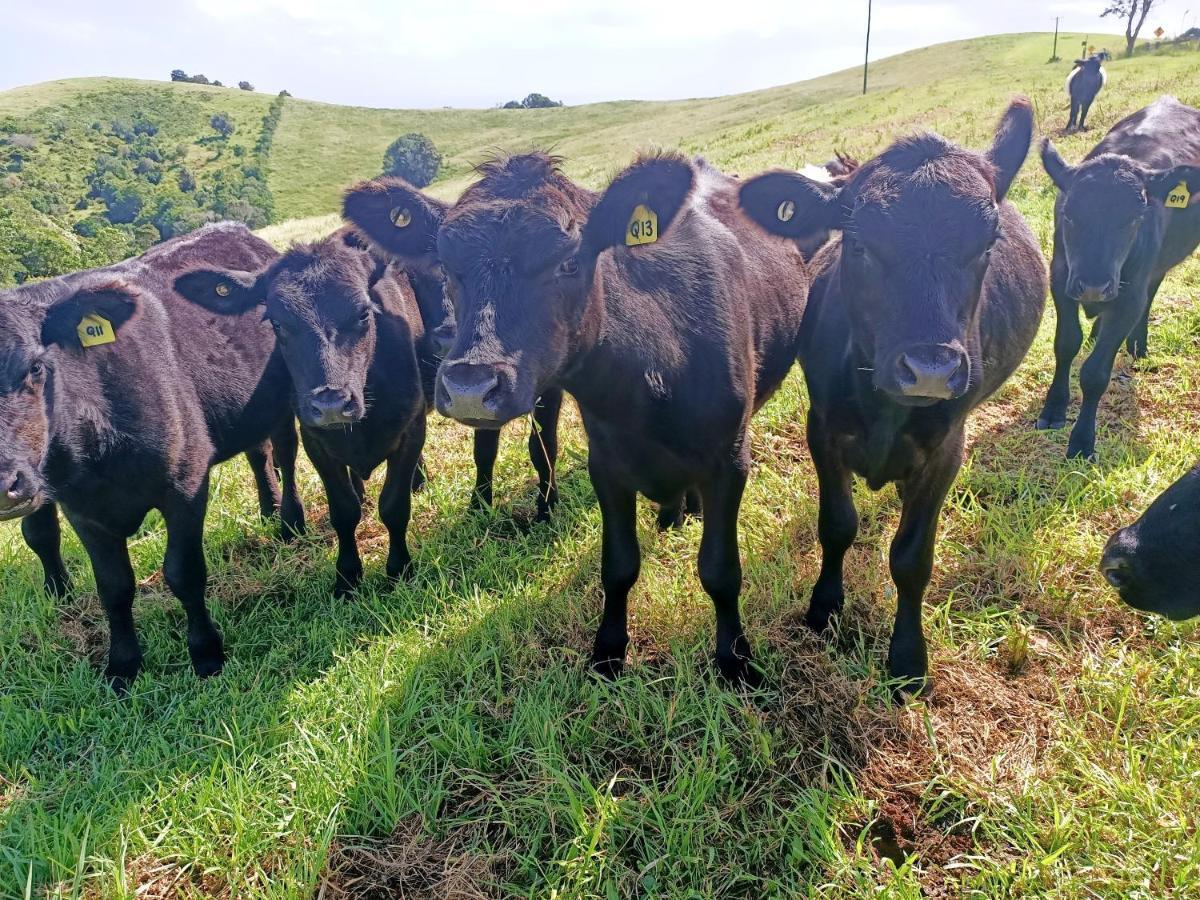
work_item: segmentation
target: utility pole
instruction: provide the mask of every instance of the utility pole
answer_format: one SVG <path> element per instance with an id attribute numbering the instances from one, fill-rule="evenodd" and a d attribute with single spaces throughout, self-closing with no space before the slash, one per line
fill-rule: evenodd
<path id="1" fill-rule="evenodd" d="M 1057 55 L 1057 43 L 1059 31 L 1059 24 L 1060 18 L 1056 17 L 1054 40 L 1051 62 L 1055 62 L 1059 59 Z"/>
<path id="2" fill-rule="evenodd" d="M 864 58 L 863 85 L 862 95 L 867 94 L 869 55 L 870 27 L 871 25 L 871 16 L 872 0 L 868 0 L 868 13 L 866 35 L 866 44 Z"/>

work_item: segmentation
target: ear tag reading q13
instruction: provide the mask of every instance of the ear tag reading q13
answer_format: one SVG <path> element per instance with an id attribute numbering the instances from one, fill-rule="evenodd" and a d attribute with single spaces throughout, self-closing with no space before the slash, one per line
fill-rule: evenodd
<path id="1" fill-rule="evenodd" d="M 1188 189 L 1186 181 L 1181 181 L 1178 185 L 1171 190 L 1165 202 L 1165 206 L 1169 208 L 1179 209 L 1183 209 L 1188 206 L 1190 199 L 1190 193 Z"/>
<path id="2" fill-rule="evenodd" d="M 82 318 L 77 329 L 78 336 L 83 347 L 87 348 L 112 343 L 116 340 L 115 333 L 110 321 L 96 314 L 89 314 Z"/>
<path id="3" fill-rule="evenodd" d="M 626 246 L 636 246 L 655 243 L 658 239 L 658 218 L 656 212 L 644 205 L 639 204 L 633 211 L 626 230 L 625 242 Z"/>

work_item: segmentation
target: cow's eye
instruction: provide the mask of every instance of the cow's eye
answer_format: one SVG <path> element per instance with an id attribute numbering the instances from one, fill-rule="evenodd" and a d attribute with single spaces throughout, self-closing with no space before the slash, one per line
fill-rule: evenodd
<path id="1" fill-rule="evenodd" d="M 39 360 L 35 360 L 32 364 L 29 371 L 29 376 L 32 381 L 36 382 L 40 382 L 43 378 L 45 374 L 45 366 L 43 362 Z"/>
<path id="2" fill-rule="evenodd" d="M 561 263 L 558 270 L 561 275 L 568 277 L 576 277 L 579 273 L 579 263 L 577 258 L 571 257 Z"/>
<path id="3" fill-rule="evenodd" d="M 369 309 L 365 309 L 360 313 L 358 321 L 360 325 L 365 326 L 368 324 L 371 318 L 371 313 Z"/>

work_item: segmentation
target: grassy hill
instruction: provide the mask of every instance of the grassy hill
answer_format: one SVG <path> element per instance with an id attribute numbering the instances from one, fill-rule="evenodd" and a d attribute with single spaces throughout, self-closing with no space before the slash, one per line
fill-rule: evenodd
<path id="1" fill-rule="evenodd" d="M 497 471 L 497 510 L 468 515 L 472 447 L 466 430 L 433 416 L 426 451 L 433 479 L 413 505 L 414 582 L 392 587 L 381 578 L 387 538 L 369 506 L 360 534 L 368 582 L 350 603 L 331 600 L 333 546 L 319 481 L 306 466 L 302 486 L 314 533 L 286 548 L 260 522 L 244 462 L 217 468 L 209 517 L 210 606 L 227 639 L 228 667 L 219 678 L 199 683 L 189 671 L 181 610 L 162 582 L 163 526 L 153 515 L 131 543 L 146 669 L 125 701 L 98 682 L 107 638 L 85 554 L 69 533 L 65 552 L 80 595 L 60 604 L 42 596 L 39 569 L 11 522 L 0 532 L 0 897 L 557 896 L 562 898 L 760 896 L 1187 897 L 1200 890 L 1200 741 L 1200 628 L 1145 619 L 1120 606 L 1095 569 L 1102 542 L 1200 456 L 1200 263 L 1193 259 L 1165 281 L 1151 325 L 1151 359 L 1133 369 L 1126 358 L 1102 407 L 1098 465 L 1064 461 L 1066 435 L 1031 430 L 1051 373 L 1052 314 L 1020 372 L 971 422 L 966 462 L 948 502 L 926 612 L 935 696 L 895 710 L 882 676 L 894 599 L 886 559 L 900 510 L 893 492 L 854 491 L 863 522 L 847 561 L 848 610 L 832 643 L 807 634 L 800 622 L 818 567 L 815 479 L 804 443 L 804 387 L 798 372 L 753 422 L 753 470 L 743 507 L 744 620 L 769 687 L 751 698 L 721 689 L 708 672 L 713 613 L 694 572 L 700 525 L 660 536 L 649 503 L 640 507 L 643 576 L 631 596 L 633 642 L 626 676 L 609 686 L 582 674 L 600 608 L 600 529 L 578 417 L 568 403 L 558 476 L 563 502 L 552 525 L 526 529 L 534 498 L 522 423 L 507 430 Z M 1047 65 L 1049 35 L 1010 35 L 934 47 L 876 63 L 866 99 L 855 71 L 736 97 L 666 103 L 615 103 L 548 111 L 383 111 L 286 101 L 265 169 L 277 217 L 300 217 L 265 230 L 277 243 L 329 230 L 342 186 L 376 171 L 385 145 L 401 131 L 423 130 L 449 155 L 439 194 L 453 197 L 488 151 L 550 145 L 568 157 L 568 172 L 597 187 L 641 145 L 683 146 L 740 173 L 824 158 L 836 147 L 866 157 L 899 133 L 927 126 L 981 147 L 1011 93 L 1030 93 L 1047 134 L 1065 125 L 1064 65 Z M 181 102 L 177 140 L 194 145 L 216 108 L 236 121 L 235 142 L 251 136 L 272 98 L 194 86 L 89 79 L 0 93 L 0 116 L 83 129 L 114 105 Z M 1173 52 L 1113 62 L 1088 134 L 1057 139 L 1074 161 L 1117 119 L 1165 91 L 1200 105 L 1200 53 Z M 1050 236 L 1053 189 L 1032 158 L 1012 195 L 1045 244 Z M 88 160 L 63 158 L 61 176 L 77 186 Z"/>

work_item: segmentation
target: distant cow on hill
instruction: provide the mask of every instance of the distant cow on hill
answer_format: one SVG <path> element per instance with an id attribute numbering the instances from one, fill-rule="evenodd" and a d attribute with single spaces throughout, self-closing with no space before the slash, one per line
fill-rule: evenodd
<path id="1" fill-rule="evenodd" d="M 1067 131 L 1086 130 L 1086 118 L 1091 105 L 1095 98 L 1106 83 L 1107 74 L 1099 57 L 1092 56 L 1086 59 L 1075 59 L 1074 67 L 1066 80 L 1066 90 L 1070 100 L 1070 115 Z"/>
<path id="2" fill-rule="evenodd" d="M 0 292 L 0 482 L 0 519 L 39 514 L 46 538 L 58 538 L 51 500 L 60 505 L 89 555 L 111 635 L 106 675 L 120 689 L 138 674 L 142 660 L 132 610 L 136 583 L 126 543 L 152 508 L 161 511 L 168 534 L 163 576 L 187 612 L 188 647 L 198 675 L 218 673 L 224 662 L 222 640 L 205 607 L 206 569 L 202 540 L 211 466 L 276 436 L 275 454 L 284 476 L 282 515 L 287 530 L 303 529 L 303 510 L 292 478 L 296 444 L 288 375 L 269 326 L 254 314 L 225 320 L 190 304 L 172 290 L 173 275 L 197 263 L 255 269 L 277 254 L 240 224 L 211 225 L 158 246 L 136 260 Z"/>
<path id="3" fill-rule="evenodd" d="M 1070 395 L 1070 367 L 1083 342 L 1078 308 L 1095 320 L 1093 350 L 1079 373 L 1084 401 L 1068 444 L 1067 456 L 1090 458 L 1094 455 L 1097 408 L 1110 380 L 1115 357 L 1123 341 L 1136 358 L 1146 357 L 1150 306 L 1166 274 L 1200 246 L 1200 111 L 1166 96 L 1117 123 L 1077 167 L 1068 166 L 1047 138 L 1042 144 L 1042 163 L 1058 190 L 1050 284 L 1057 313 L 1055 343 L 1056 370 L 1036 427 L 1044 430 L 1064 427 Z"/>
<path id="4" fill-rule="evenodd" d="M 897 609 L 888 657 L 888 672 L 902 690 L 924 690 L 929 666 L 922 626 L 922 599 L 931 576 L 939 515 L 962 461 L 967 414 L 1002 385 L 1024 358 L 1041 320 L 1047 290 L 1043 259 L 1028 225 L 1005 196 L 1028 152 L 1034 124 L 1030 103 L 1022 98 L 1008 108 L 987 154 L 964 150 L 932 133 L 903 139 L 855 171 L 840 188 L 779 170 L 751 179 L 741 189 L 741 208 L 769 233 L 799 240 L 824 229 L 839 232 L 812 260 L 813 282 L 798 353 L 809 392 L 808 441 L 819 481 L 822 564 L 805 621 L 820 632 L 844 606 L 843 560 L 857 533 L 858 519 L 851 490 L 853 474 L 861 475 L 873 491 L 895 481 L 904 506 L 889 562 L 897 590 Z"/>

